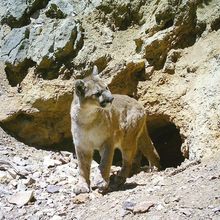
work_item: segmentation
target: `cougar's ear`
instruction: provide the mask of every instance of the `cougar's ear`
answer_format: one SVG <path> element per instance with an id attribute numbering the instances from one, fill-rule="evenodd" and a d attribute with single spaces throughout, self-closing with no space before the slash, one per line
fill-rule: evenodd
<path id="1" fill-rule="evenodd" d="M 77 80 L 75 83 L 75 91 L 77 95 L 78 96 L 79 96 L 83 97 L 85 94 L 85 87 L 86 89 L 85 82 L 82 80 Z"/>
<path id="2" fill-rule="evenodd" d="M 94 65 L 92 73 L 92 76 L 98 76 L 98 69 L 96 65 Z"/>

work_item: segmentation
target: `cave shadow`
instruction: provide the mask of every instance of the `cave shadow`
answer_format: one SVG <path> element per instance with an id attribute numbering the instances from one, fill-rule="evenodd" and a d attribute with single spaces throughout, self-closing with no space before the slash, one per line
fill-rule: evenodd
<path id="1" fill-rule="evenodd" d="M 34 148 L 38 150 L 42 150 L 56 152 L 67 151 L 73 154 L 74 157 L 75 155 L 75 149 L 72 138 L 66 138 L 62 140 L 62 142 L 49 145 L 44 146 L 40 145 L 32 144 L 28 143 L 27 144 L 25 140 L 17 135 L 12 131 L 9 131 L 5 125 L 1 122 L 0 121 L 0 126 L 4 131 L 4 132 L 22 144 L 26 145 L 28 147 Z"/>
<path id="2" fill-rule="evenodd" d="M 75 151 L 75 147 L 71 138 L 67 138 L 63 140 L 62 143 L 57 143 L 50 146 L 30 146 L 35 148 L 38 149 L 44 150 L 47 151 L 51 151 L 56 152 L 67 151 L 73 154 L 74 157 L 76 155 Z"/>
<path id="3" fill-rule="evenodd" d="M 160 157 L 160 163 L 162 167 L 162 169 L 165 169 L 169 167 L 173 167 L 175 168 L 180 165 L 185 159 L 181 151 L 181 147 L 183 142 L 184 142 L 183 137 L 181 136 L 179 128 L 172 122 L 170 121 L 166 118 L 162 116 L 157 116 L 147 124 L 149 132 L 149 134 L 154 145 Z"/>

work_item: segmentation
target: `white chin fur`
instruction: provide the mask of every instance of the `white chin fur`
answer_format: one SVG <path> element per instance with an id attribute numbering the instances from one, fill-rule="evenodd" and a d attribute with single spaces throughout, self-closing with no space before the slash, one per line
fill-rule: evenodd
<path id="1" fill-rule="evenodd" d="M 106 107 L 104 108 L 110 108 L 112 104 L 111 103 L 107 103 Z"/>

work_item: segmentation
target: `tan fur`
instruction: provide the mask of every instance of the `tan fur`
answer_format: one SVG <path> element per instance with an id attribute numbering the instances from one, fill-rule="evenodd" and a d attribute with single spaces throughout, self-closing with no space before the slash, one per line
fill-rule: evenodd
<path id="1" fill-rule="evenodd" d="M 101 156 L 101 160 L 99 168 L 101 180 L 96 183 L 99 188 L 106 189 L 109 183 L 109 175 L 115 148 L 119 148 L 122 151 L 123 165 L 119 176 L 123 183 L 130 173 L 131 166 L 137 150 L 138 148 L 147 158 L 151 166 L 155 166 L 159 168 L 159 157 L 149 137 L 146 127 L 146 118 L 143 106 L 134 99 L 124 95 L 112 95 L 103 82 L 98 76 L 92 76 L 77 83 L 78 95 L 75 91 L 74 99 L 72 103 L 71 110 L 72 133 L 79 166 L 79 182 L 76 188 L 76 193 L 90 192 L 90 169 L 93 153 L 96 148 L 99 151 Z M 105 98 L 107 103 L 105 107 L 100 107 L 100 100 L 104 100 Z M 100 95 L 98 98 L 97 92 L 103 92 L 108 95 Z M 113 102 L 111 102 L 114 96 Z"/>

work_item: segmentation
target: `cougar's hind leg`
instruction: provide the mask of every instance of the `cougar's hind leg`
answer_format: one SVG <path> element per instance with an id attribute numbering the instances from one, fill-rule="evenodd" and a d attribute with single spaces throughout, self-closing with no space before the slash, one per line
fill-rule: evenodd
<path id="1" fill-rule="evenodd" d="M 160 159 L 159 155 L 152 142 L 150 138 L 147 130 L 145 125 L 145 127 L 139 139 L 138 149 L 139 147 L 139 149 L 148 160 L 149 164 L 150 167 L 156 166 L 155 167 L 160 170 L 161 166 L 160 165 Z"/>
<path id="2" fill-rule="evenodd" d="M 133 163 L 132 164 L 130 176 L 139 172 L 141 167 L 142 153 L 138 148 L 137 151 L 133 160 Z"/>
<path id="3" fill-rule="evenodd" d="M 133 143 L 131 143 L 129 148 L 122 148 L 122 166 L 121 170 L 117 176 L 115 181 L 118 186 L 119 186 L 125 183 L 127 177 L 129 177 L 131 173 L 131 171 L 133 160 L 135 156 L 137 148 L 137 143 L 135 142 Z"/>

